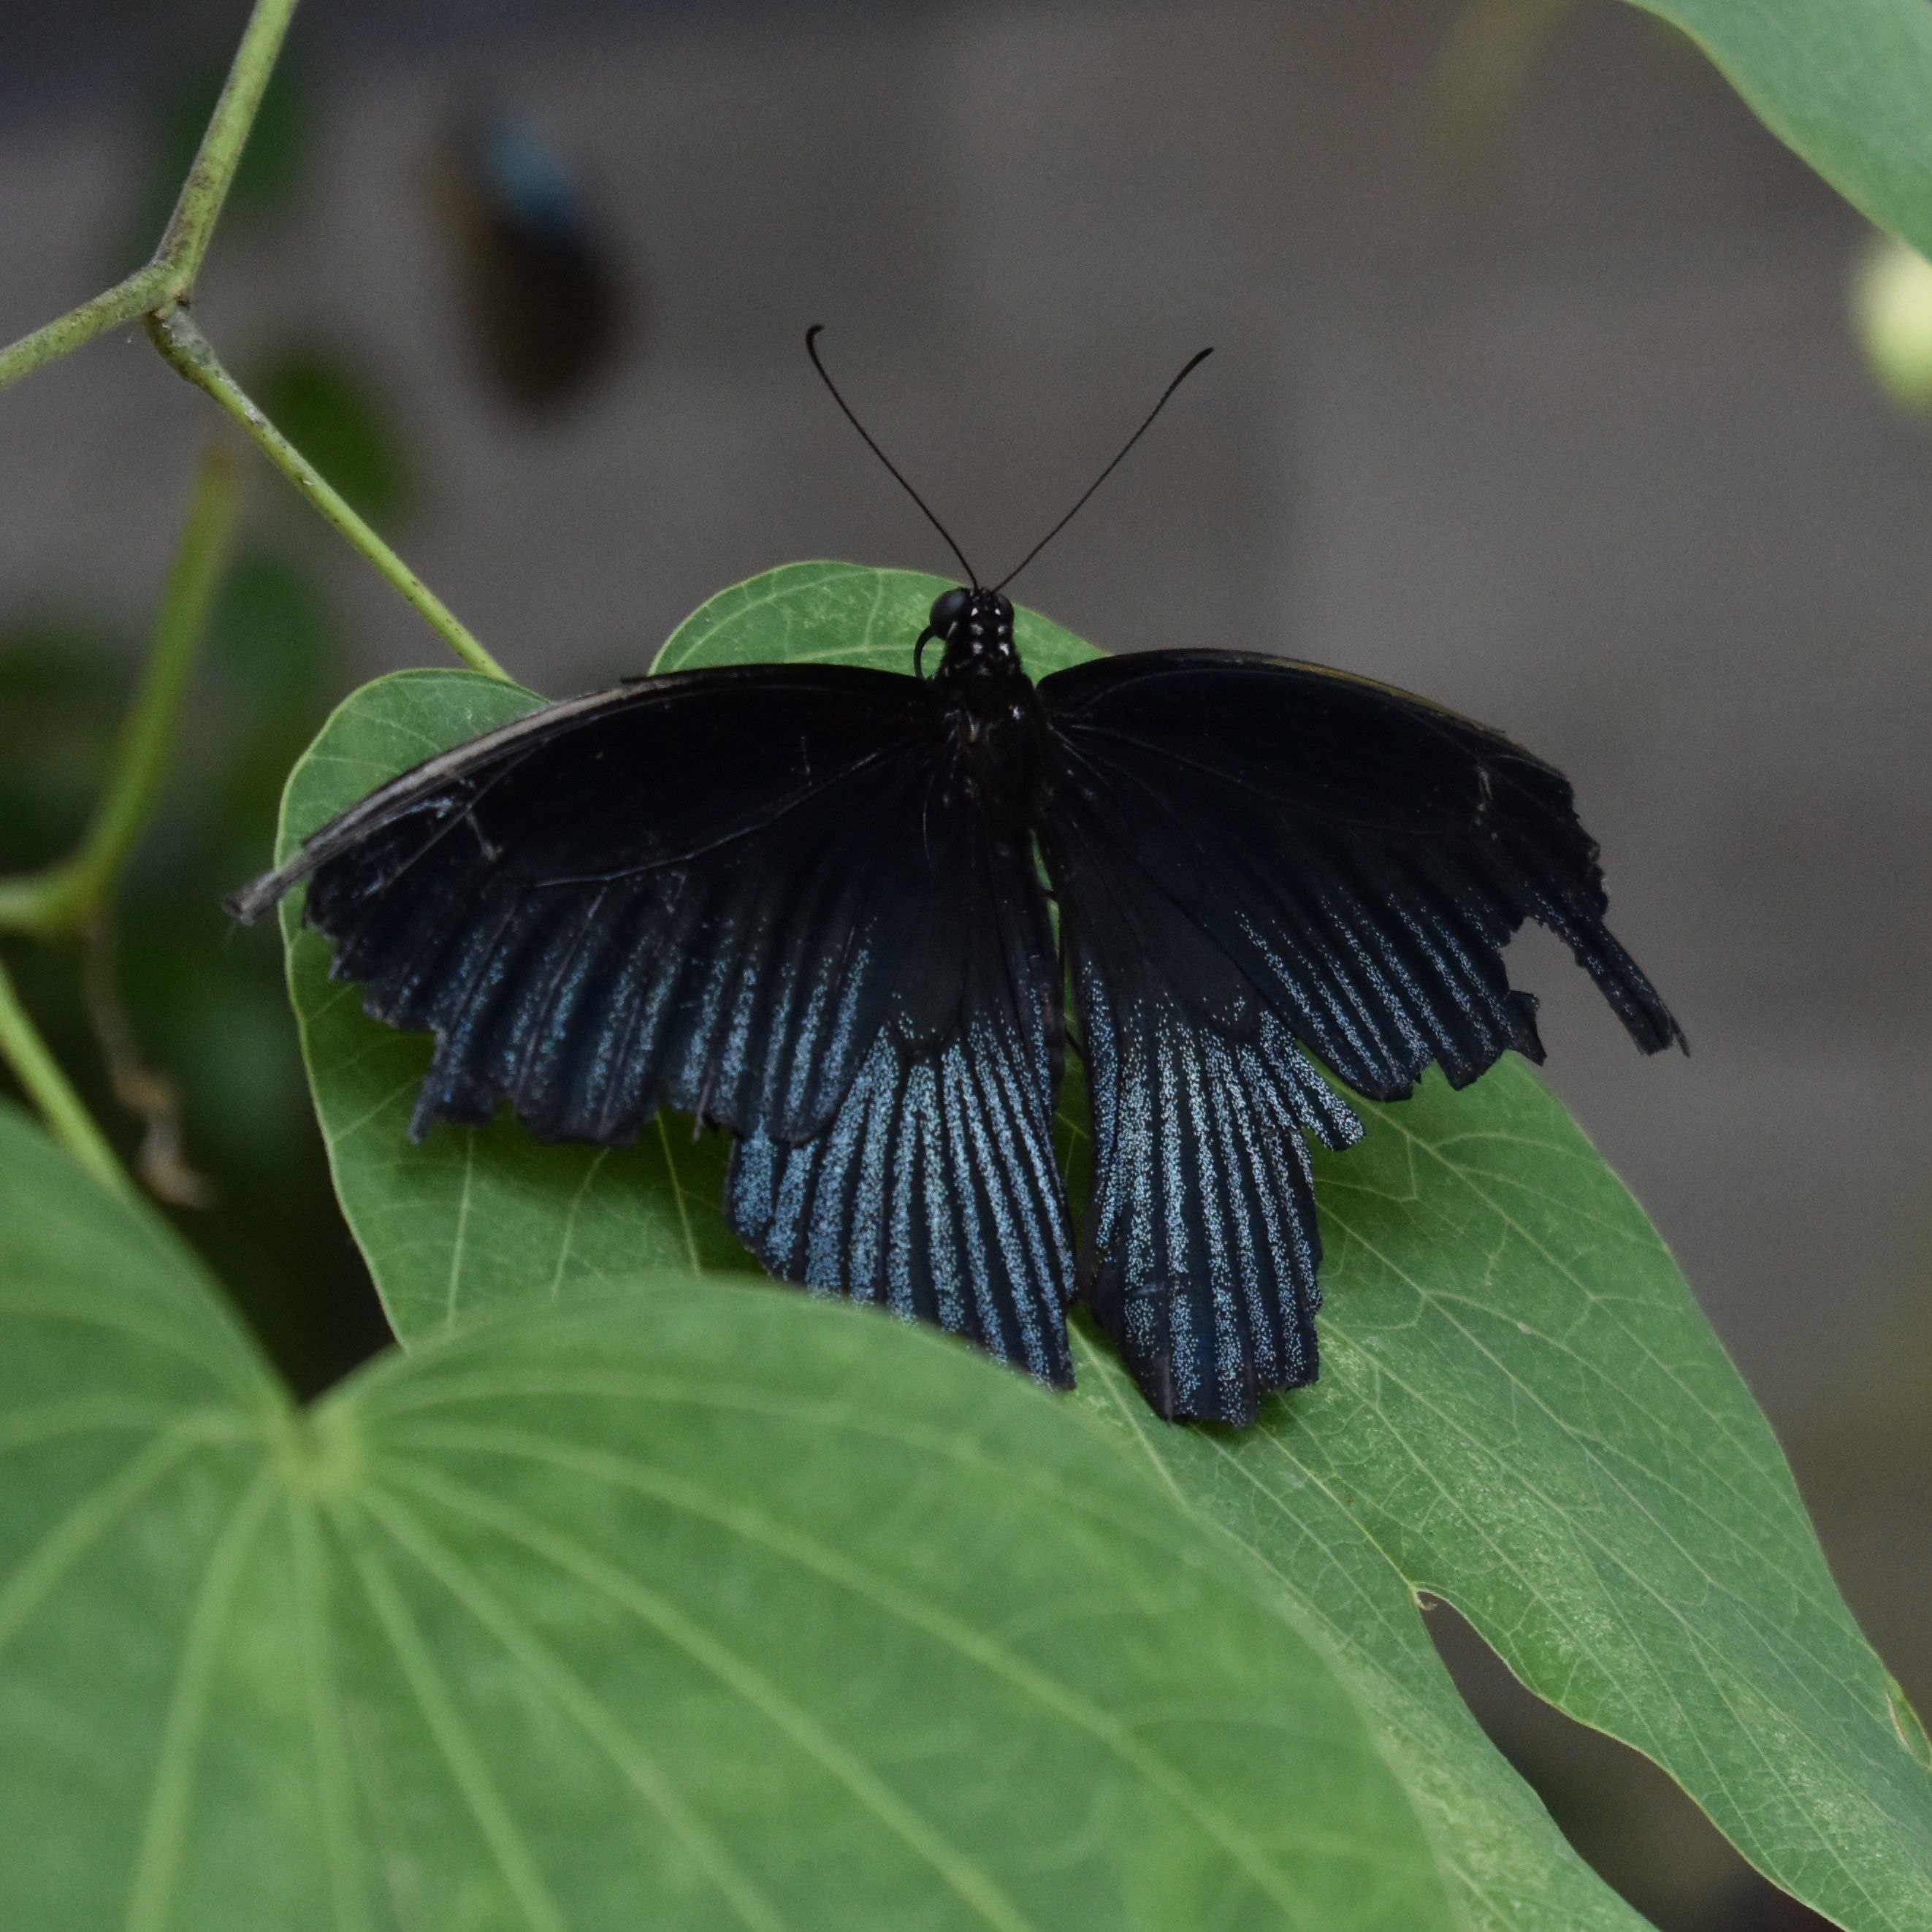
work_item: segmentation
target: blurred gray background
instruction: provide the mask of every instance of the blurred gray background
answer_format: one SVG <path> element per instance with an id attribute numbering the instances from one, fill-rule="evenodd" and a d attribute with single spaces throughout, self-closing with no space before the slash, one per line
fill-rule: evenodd
<path id="1" fill-rule="evenodd" d="M 1652 1212 L 1790 1450 L 1848 1595 L 1922 1708 L 1930 1706 L 1932 1246 L 1932 429 L 1885 401 L 1861 366 L 1846 301 L 1866 225 L 1760 128 L 1687 42 L 1616 0 L 1293 0 L 1293 4 L 685 6 L 313 2 L 291 42 L 308 152 L 287 218 L 223 231 L 198 310 L 233 368 L 272 340 L 339 344 L 381 395 L 416 478 L 400 547 L 516 676 L 557 695 L 639 669 L 680 616 L 722 585 L 785 560 L 824 555 L 945 570 L 945 553 L 818 389 L 800 344 L 812 321 L 852 400 L 985 571 L 1004 569 L 1060 513 L 1192 350 L 1219 348 L 1134 458 L 1019 586 L 1024 599 L 1109 650 L 1230 643 L 1324 660 L 1412 687 L 1502 727 L 1568 771 L 1606 856 L 1616 928 L 1670 998 L 1694 1043 L 1690 1060 L 1644 1063 L 1556 948 L 1525 941 L 1517 974 L 1544 996 L 1552 1080 Z M 0 74 L 0 338 L 24 332 L 129 267 L 145 101 L 183 44 L 224 54 L 244 6 L 13 4 Z M 0 397 L 0 613 L 73 609 L 140 628 L 159 586 L 211 411 L 130 331 Z M 533 413 L 484 380 L 436 186 L 438 137 L 482 110 L 512 114 L 566 157 L 624 296 L 619 353 L 571 404 Z M 1735 1874 L 1624 1753 L 1563 1738 L 1450 1639 L 1500 1732 L 1550 1778 L 1592 1780 L 1652 1834 L 1612 1876 L 1672 1923 L 1798 1924 L 1726 1905 Z M 320 542 L 311 553 L 350 644 L 338 682 L 440 656 L 437 643 L 354 557 Z M 287 514 L 263 472 L 255 514 Z"/>

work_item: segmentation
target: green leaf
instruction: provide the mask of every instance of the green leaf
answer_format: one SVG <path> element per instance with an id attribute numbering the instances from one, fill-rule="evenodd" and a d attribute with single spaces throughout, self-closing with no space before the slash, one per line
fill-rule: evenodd
<path id="1" fill-rule="evenodd" d="M 1146 1406 L 1118 1360 L 1079 1316 L 1073 1340 L 1081 1384 L 1075 1398 L 1126 1436 L 1196 1516 L 1232 1535 L 1300 1612 L 1313 1620 L 1376 1726 L 1388 1761 L 1397 1767 L 1436 1848 L 1462 1924 L 1472 1932 L 1521 1932 L 1521 1928 L 1562 1928 L 1562 1932 L 1630 1932 L 1647 1924 L 1573 1852 L 1537 1796 L 1494 1748 L 1464 1702 L 1424 1627 L 1413 1590 L 1342 1502 L 1296 1473 L 1270 1486 L 1228 1480 L 1223 1459 L 1242 1438 L 1232 1432 L 1176 1429 L 1161 1423 Z M 1075 1058 L 1062 1087 L 1058 1121 L 1059 1148 L 1076 1206 L 1088 1198 L 1090 1150 L 1084 1075 Z M 1322 1324 L 1325 1347 L 1334 1324 L 1334 1301 Z"/>
<path id="2" fill-rule="evenodd" d="M 506 1116 L 484 1130 L 440 1126 L 418 1147 L 407 1140 L 408 1119 L 431 1051 L 427 1036 L 398 1033 L 366 1016 L 353 988 L 328 979 L 329 946 L 314 932 L 296 930 L 294 900 L 283 908 L 291 989 L 316 1107 L 339 1196 L 398 1336 L 407 1345 L 482 1309 L 590 1289 L 654 1264 L 757 1271 L 721 1216 L 728 1137 L 668 1114 L 629 1150 L 540 1145 Z M 812 562 L 788 566 L 720 593 L 680 627 L 659 653 L 657 669 L 791 656 L 911 670 L 913 644 L 945 580 L 912 572 Z M 284 802 L 277 856 L 385 781 L 450 746 L 526 712 L 543 701 L 534 694 L 470 672 L 413 670 L 376 680 L 340 705 L 290 777 Z M 1038 674 L 1096 653 L 1048 620 L 1021 610 L 1016 634 Z"/>
<path id="3" fill-rule="evenodd" d="M 488 1928 L 956 1928 L 1438 1931 L 1453 1921 L 1426 1840 L 1346 1688 L 1280 1604 L 1079 1414 L 928 1331 L 765 1288 L 658 1275 L 612 1301 L 526 1312 L 381 1362 L 304 1414 L 291 1409 L 185 1252 L 154 1216 L 103 1196 L 16 1112 L 0 1117 L 0 1918 L 36 1932 Z"/>
<path id="4" fill-rule="evenodd" d="M 1570 1854 L 1535 1799 L 1481 1737 L 1435 1655 L 1414 1600 L 1420 1588 L 1456 1604 L 1534 1689 L 1656 1758 L 1770 1876 L 1853 1928 L 1913 1924 L 1932 1906 L 1932 1786 L 1900 1738 L 1917 1734 L 1833 1589 L 1776 1444 L 1646 1220 L 1534 1074 L 1513 1060 L 1460 1096 L 1433 1082 L 1402 1108 L 1364 1110 L 1371 1131 L 1361 1148 L 1319 1160 L 1328 1285 L 1322 1383 L 1277 1402 L 1247 1435 L 1158 1426 L 1097 1349 L 1082 1347 L 1084 1394 L 1138 1440 L 1189 1510 L 1246 1548 L 1295 1618 L 1317 1628 L 1366 1708 L 1435 1843 L 1465 1925 L 1484 1928 L 1629 1926 L 1638 1922 Z M 452 1151 L 432 1178 L 400 1136 L 424 1049 L 374 1026 L 320 976 L 295 980 L 312 1040 L 332 992 L 341 1063 L 312 1058 L 324 1119 L 357 1119 L 380 1097 L 392 1111 L 352 1160 L 335 1154 L 346 1206 L 385 1284 L 413 1270 L 422 1295 L 386 1294 L 405 1336 L 428 1332 L 468 1312 L 472 1270 L 487 1270 L 489 1298 L 566 1297 L 623 1272 L 622 1253 L 662 1238 L 670 1189 L 662 1172 L 610 1192 L 602 1273 L 558 1258 L 556 1228 L 593 1154 L 540 1148 L 503 1124 L 484 1136 L 496 1164 L 465 1164 Z M 862 660 L 902 668 L 940 579 L 815 563 L 792 566 L 722 593 L 678 631 L 659 660 L 668 668 L 782 657 Z M 465 674 L 389 680 L 352 699 L 336 722 L 409 718 L 378 758 L 340 766 L 334 724 L 291 784 L 288 835 L 349 802 L 379 778 L 534 701 Z M 1018 634 L 1036 673 L 1089 654 L 1078 639 L 1023 611 Z M 680 1197 L 686 1222 L 722 1241 L 715 1179 Z M 387 1053 L 389 1085 L 350 1107 L 344 1084 Z M 1085 1122 L 1071 1076 L 1061 1137 L 1077 1168 Z M 501 1232 L 482 1261 L 454 1236 L 464 1217 Z"/>
<path id="5" fill-rule="evenodd" d="M 836 562 L 806 562 L 783 566 L 720 592 L 679 626 L 660 651 L 652 669 L 659 673 L 750 662 L 847 663 L 909 674 L 913 670 L 914 644 L 935 598 L 953 586 L 952 580 L 916 572 L 877 568 Z M 1028 671 L 1036 680 L 1101 653 L 1041 614 L 1019 606 L 1016 610 L 1016 641 Z"/>
<path id="6" fill-rule="evenodd" d="M 1932 8 L 1924 0 L 1635 0 L 1645 9 L 1675 24 L 1697 42 L 1768 128 L 1874 221 L 1932 254 Z"/>
<path id="7" fill-rule="evenodd" d="M 1455 1604 L 1528 1686 L 1579 1720 L 1626 1741 L 1666 1768 L 1754 1864 L 1784 1887 L 1856 1932 L 1932 1924 L 1932 1785 L 1916 1721 L 1838 1596 L 1778 1444 L 1652 1227 L 1533 1070 L 1512 1058 L 1460 1096 L 1433 1076 L 1413 1101 L 1363 1109 L 1368 1135 L 1346 1155 L 1316 1155 L 1324 1244 L 1322 1378 L 1316 1388 L 1274 1403 L 1248 1432 L 1160 1428 L 1096 1348 L 1084 1349 L 1080 1369 L 1088 1399 L 1103 1401 L 1201 1516 L 1231 1530 L 1306 1609 L 1341 1620 L 1348 1614 L 1308 1547 L 1357 1525 L 1406 1586 Z"/>
<path id="8" fill-rule="evenodd" d="M 629 1256 L 662 1253 L 668 1228 L 691 1228 L 699 1245 L 730 1246 L 721 1214 L 722 1172 L 695 1175 L 581 1148 L 541 1146 L 506 1121 L 479 1133 L 441 1128 L 419 1149 L 404 1138 L 409 1108 L 428 1057 L 426 1045 L 369 1021 L 350 992 L 326 979 L 326 946 L 310 932 L 292 944 L 290 974 L 322 1118 L 345 1208 L 405 1342 L 435 1334 L 490 1301 L 572 1297 L 625 1274 Z M 1626 1929 L 1640 1922 L 1571 1853 L 1537 1799 L 1487 1742 L 1436 1654 L 1406 1586 L 1358 1526 L 1331 1509 L 1296 1566 L 1306 1603 L 1320 1617 L 1430 1832 L 1468 1927 Z M 836 564 L 788 566 L 720 593 L 678 630 L 658 658 L 661 670 L 784 657 L 864 662 L 902 670 L 943 579 Z M 349 700 L 290 782 L 280 848 L 422 757 L 523 712 L 537 700 L 472 674 L 439 671 L 383 680 Z M 1016 630 L 1028 664 L 1040 674 L 1096 653 L 1046 619 L 1021 610 Z M 560 1238 L 560 1219 L 579 1207 L 592 1176 L 598 1180 L 594 1243 Z M 1076 1063 L 1063 1100 L 1063 1139 L 1084 1142 L 1084 1104 Z M 664 1147 L 691 1157 L 681 1129 Z M 1084 1193 L 1078 1156 L 1072 1164 L 1076 1198 Z"/>

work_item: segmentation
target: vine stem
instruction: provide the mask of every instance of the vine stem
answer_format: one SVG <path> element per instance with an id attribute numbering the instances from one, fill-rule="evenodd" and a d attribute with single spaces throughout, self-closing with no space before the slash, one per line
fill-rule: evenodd
<path id="1" fill-rule="evenodd" d="M 178 371 L 212 395 L 345 540 L 367 560 L 467 665 L 508 682 L 504 668 L 245 395 L 187 311 L 198 275 L 297 1 L 256 0 L 229 74 L 153 260 L 120 283 L 0 352 L 0 388 L 127 322 L 143 317 L 157 348 Z"/>
<path id="2" fill-rule="evenodd" d="M 136 318 L 145 318 L 151 338 L 170 365 L 213 397 L 346 542 L 363 555 L 466 664 L 500 680 L 508 676 L 494 658 L 265 416 L 230 376 L 188 311 L 189 301 L 296 4 L 296 0 L 254 0 L 240 45 L 154 258 L 116 285 L 0 351 L 0 388 Z M 239 488 L 231 459 L 218 449 L 206 457 L 160 608 L 148 664 L 125 724 L 110 783 L 80 848 L 68 859 L 34 875 L 0 883 L 0 927 L 46 936 L 82 928 L 104 906 L 135 847 L 158 790 L 234 529 Z M 86 1170 L 117 1195 L 132 1196 L 130 1178 L 35 1028 L 0 962 L 0 1061 L 11 1068 L 56 1138 Z"/>
<path id="3" fill-rule="evenodd" d="M 0 1054 L 40 1111 L 52 1135 L 93 1178 L 121 1198 L 134 1198 L 134 1190 L 124 1169 L 47 1048 L 20 1002 L 3 962 L 0 963 Z"/>
<path id="4" fill-rule="evenodd" d="M 148 318 L 148 331 L 162 355 L 183 376 L 207 392 L 230 414 L 273 464 L 310 501 L 320 514 L 382 576 L 466 664 L 493 677 L 508 681 L 508 673 L 250 399 L 226 369 L 184 305 L 176 304 Z"/>
<path id="5" fill-rule="evenodd" d="M 0 880 L 0 926 L 47 938 L 84 928 L 104 906 L 139 839 L 162 780 L 214 596 L 228 557 L 239 506 L 240 484 L 232 455 L 218 446 L 206 453 L 160 604 L 148 660 L 119 735 L 111 778 L 81 844 L 70 857 L 28 878 Z M 51 1133 L 92 1176 L 116 1192 L 130 1196 L 134 1190 L 124 1168 L 46 1045 L 0 963 L 0 1055 L 40 1111 Z"/>
<path id="6" fill-rule="evenodd" d="M 0 352 L 0 388 L 83 345 L 90 340 L 190 293 L 296 6 L 297 0 L 256 0 L 223 89 L 155 254 L 150 262 L 115 286 Z"/>
<path id="7" fill-rule="evenodd" d="M 275 66 L 297 0 L 256 0 L 220 96 L 157 250 L 157 260 L 172 264 L 179 282 L 171 294 L 184 299 L 191 290 L 205 256 L 265 91 Z"/>
<path id="8" fill-rule="evenodd" d="M 118 284 L 0 351 L 0 388 L 82 346 L 98 336 L 131 322 L 168 297 L 174 278 L 171 266 L 157 260 L 142 266 Z"/>
<path id="9" fill-rule="evenodd" d="M 182 533 L 164 588 L 146 669 L 119 734 L 109 782 L 80 845 L 68 858 L 26 878 L 0 880 L 0 926 L 50 936 L 78 930 L 109 896 L 139 840 L 163 779 L 213 602 L 230 549 L 241 494 L 235 463 L 227 450 L 213 446 L 203 457 Z"/>

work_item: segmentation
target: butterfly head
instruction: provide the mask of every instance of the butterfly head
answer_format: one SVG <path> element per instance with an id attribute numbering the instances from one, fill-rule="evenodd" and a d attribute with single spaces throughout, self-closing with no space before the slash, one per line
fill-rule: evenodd
<path id="1" fill-rule="evenodd" d="M 936 639 L 946 647 L 939 676 L 948 678 L 1010 671 L 1018 668 L 1018 660 L 1014 639 L 1014 611 L 1010 600 L 998 591 L 960 586 L 946 592 L 932 605 L 927 627 L 919 643 Z"/>

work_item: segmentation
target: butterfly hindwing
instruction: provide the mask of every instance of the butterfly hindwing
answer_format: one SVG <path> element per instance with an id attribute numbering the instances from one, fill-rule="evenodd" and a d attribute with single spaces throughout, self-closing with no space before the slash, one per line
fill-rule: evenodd
<path id="1" fill-rule="evenodd" d="M 1277 1020 L 1256 1005 L 1234 1027 L 1202 1025 L 1159 978 L 1108 947 L 1076 940 L 1074 968 L 1093 1110 L 1094 1188 L 1082 1238 L 1084 1293 L 1151 1403 L 1162 1415 L 1246 1423 L 1262 1394 L 1314 1378 L 1320 1250 L 1306 1132 L 1336 1148 L 1352 1144 L 1360 1129 Z"/>
<path id="2" fill-rule="evenodd" d="M 1120 854 L 1136 892 L 1198 927 L 1348 1085 L 1378 1100 L 1402 1099 L 1432 1062 L 1463 1086 L 1511 1046 L 1540 1058 L 1532 1003 L 1508 987 L 1500 950 L 1526 918 L 1539 920 L 1567 940 L 1642 1047 L 1655 1052 L 1681 1036 L 1646 977 L 1607 930 L 1597 848 L 1577 821 L 1568 781 L 1498 734 L 1406 694 L 1344 674 L 1259 656 L 1189 650 L 1101 660 L 1057 674 L 1042 683 L 1059 774 L 1053 812 L 1091 828 L 1090 843 Z"/>
<path id="3" fill-rule="evenodd" d="M 831 1126 L 815 1137 L 788 1145 L 763 1132 L 746 1137 L 734 1150 L 727 1204 L 734 1228 L 777 1273 L 812 1286 L 826 1286 L 964 1335 L 1054 1385 L 1071 1385 L 1064 1311 L 1075 1289 L 1065 1202 L 1052 1133 L 1062 1038 L 1052 934 L 1027 838 L 1004 836 L 963 788 L 940 788 L 927 802 L 918 833 L 931 861 L 913 899 L 915 935 L 882 1024 Z"/>
<path id="4" fill-rule="evenodd" d="M 1073 1286 L 1065 1203 L 1047 1138 L 1060 1061 L 1058 969 L 1029 844 L 1004 836 L 952 781 L 952 730 L 929 684 L 855 667 L 770 666 L 674 674 L 533 713 L 406 774 L 333 823 L 238 903 L 246 916 L 306 878 L 305 917 L 336 944 L 335 974 L 358 982 L 375 1016 L 437 1036 L 412 1129 L 419 1137 L 438 1120 L 487 1120 L 505 1101 L 542 1137 L 622 1144 L 667 1102 L 728 1126 L 740 1138 L 728 1205 L 734 1226 L 777 1274 L 933 1319 L 1051 1382 L 1068 1378 L 1063 1310 Z"/>
<path id="5" fill-rule="evenodd" d="M 1043 841 L 1065 927 L 1089 1056 L 1098 1177 L 1084 1270 L 1096 1310 L 1162 1413 L 1244 1422 L 1258 1392 L 1311 1378 L 1316 1233 L 1302 1130 L 1343 1146 L 1360 1131 L 1302 1053 L 1309 1049 L 1352 1087 L 1379 1100 L 1405 1097 L 1431 1063 L 1462 1086 L 1511 1047 L 1540 1059 L 1532 998 L 1509 987 L 1501 950 L 1526 918 L 1563 936 L 1646 1051 L 1682 1038 L 1654 989 L 1606 929 L 1596 848 L 1577 822 L 1568 782 L 1495 733 L 1406 694 L 1342 674 L 1262 656 L 1191 650 L 1096 661 L 1043 680 L 1050 772 Z"/>

